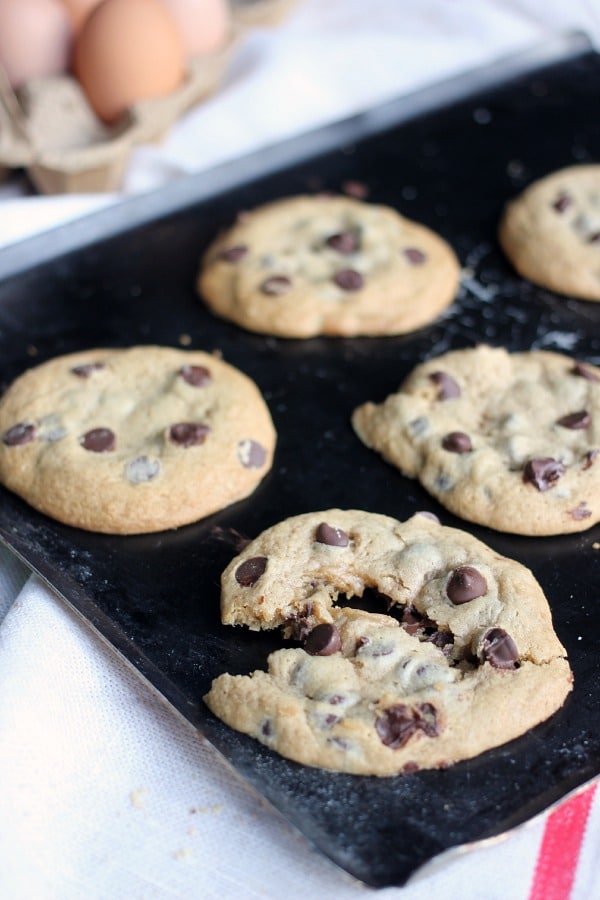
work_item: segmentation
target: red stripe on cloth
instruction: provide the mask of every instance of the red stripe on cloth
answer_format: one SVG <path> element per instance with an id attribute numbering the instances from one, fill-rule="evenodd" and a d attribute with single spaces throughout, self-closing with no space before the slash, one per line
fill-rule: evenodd
<path id="1" fill-rule="evenodd" d="M 568 900 L 571 894 L 587 820 L 595 791 L 597 785 L 593 786 L 564 803 L 549 815 L 540 847 L 529 900 Z"/>

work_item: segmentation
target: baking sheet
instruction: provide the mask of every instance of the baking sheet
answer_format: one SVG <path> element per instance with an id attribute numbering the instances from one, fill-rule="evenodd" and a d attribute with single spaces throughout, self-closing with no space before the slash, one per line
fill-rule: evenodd
<path id="1" fill-rule="evenodd" d="M 132 214 L 129 229 L 117 212 L 113 236 L 52 255 L 45 237 L 26 242 L 30 267 L 16 266 L 0 285 L 0 378 L 4 387 L 24 368 L 59 354 L 93 347 L 156 343 L 217 351 L 256 380 L 269 405 L 280 437 L 273 470 L 252 497 L 192 526 L 151 536 L 117 537 L 90 534 L 52 522 L 3 489 L 0 493 L 0 536 L 78 610 L 153 686 L 218 748 L 226 760 L 324 854 L 369 885 L 402 884 L 423 863 L 449 848 L 496 835 L 524 821 L 600 773 L 600 678 L 597 651 L 600 528 L 564 537 L 520 538 L 464 523 L 438 507 L 419 485 L 404 478 L 356 440 L 349 423 L 351 411 L 364 400 L 383 400 L 418 362 L 447 350 L 484 341 L 517 350 L 544 347 L 600 364 L 600 305 L 562 298 L 522 281 L 502 257 L 494 234 L 503 203 L 535 178 L 573 162 L 600 161 L 600 59 L 581 38 L 567 38 L 542 67 L 523 66 L 524 74 L 490 85 L 489 72 L 463 86 L 467 97 L 407 119 L 398 103 L 398 120 L 377 128 L 340 125 L 338 146 L 311 158 L 304 139 L 304 158 L 211 194 L 203 187 L 201 198 L 154 218 Z M 447 525 L 463 527 L 498 551 L 530 566 L 545 590 L 575 674 L 575 691 L 555 717 L 517 740 L 443 772 L 421 772 L 389 780 L 315 771 L 287 761 L 214 719 L 200 699 L 217 673 L 244 673 L 263 666 L 267 653 L 282 643 L 278 635 L 226 628 L 219 623 L 219 574 L 235 552 L 235 533 L 253 536 L 283 517 L 336 506 L 367 509 L 405 519 L 417 510 L 432 510 Z M 460 295 L 445 317 L 407 337 L 289 341 L 249 334 L 212 316 L 196 299 L 193 284 L 203 247 L 242 210 L 281 196 L 308 191 L 345 189 L 350 181 L 367 186 L 371 201 L 386 203 L 437 230 L 453 244 L 465 269 Z"/>

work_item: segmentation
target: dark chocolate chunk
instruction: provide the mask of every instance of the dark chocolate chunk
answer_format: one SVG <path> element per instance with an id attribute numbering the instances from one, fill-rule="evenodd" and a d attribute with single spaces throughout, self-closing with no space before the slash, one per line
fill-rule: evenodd
<path id="1" fill-rule="evenodd" d="M 116 437 L 114 433 L 111 429 L 101 427 L 92 429 L 84 434 L 80 440 L 80 442 L 84 449 L 96 453 L 109 452 L 114 450 L 116 445 Z"/>
<path id="2" fill-rule="evenodd" d="M 587 428 L 591 423 L 591 417 L 587 411 L 582 410 L 564 416 L 557 420 L 557 424 L 563 427 L 573 430 L 582 430 Z"/>
<path id="3" fill-rule="evenodd" d="M 228 247 L 222 250 L 218 255 L 219 259 L 229 262 L 234 263 L 246 256 L 248 252 L 248 247 L 245 245 L 233 245 L 235 246 Z"/>
<path id="4" fill-rule="evenodd" d="M 571 206 L 573 202 L 572 198 L 569 194 L 562 192 L 553 203 L 552 207 L 556 212 L 561 213 Z"/>
<path id="5" fill-rule="evenodd" d="M 354 291 L 362 289 L 364 285 L 364 279 L 361 273 L 353 269 L 348 268 L 340 270 L 334 275 L 334 281 L 337 286 L 346 291 Z"/>
<path id="6" fill-rule="evenodd" d="M 274 732 L 273 723 L 269 718 L 263 721 L 261 728 L 261 734 L 266 737 L 272 736 Z"/>
<path id="7" fill-rule="evenodd" d="M 329 525 L 323 521 L 318 527 L 316 533 L 316 541 L 328 545 L 338 547 L 346 547 L 349 543 L 349 538 L 346 532 L 341 529 Z"/>
<path id="8" fill-rule="evenodd" d="M 523 475 L 523 481 L 534 485 L 541 493 L 553 487 L 558 480 L 566 471 L 565 466 L 559 461 L 552 458 L 536 458 L 527 462 L 524 468 Z"/>
<path id="9" fill-rule="evenodd" d="M 105 364 L 100 362 L 91 362 L 93 363 L 80 364 L 70 369 L 71 373 L 81 378 L 88 378 L 95 372 L 105 368 Z"/>
<path id="10" fill-rule="evenodd" d="M 236 581 L 242 586 L 246 587 L 254 585 L 264 573 L 267 565 L 267 557 L 260 556 L 246 559 L 237 569 L 235 573 Z"/>
<path id="11" fill-rule="evenodd" d="M 450 632 L 436 629 L 429 633 L 427 628 L 424 633 L 426 634 L 425 641 L 433 644 L 439 648 L 442 649 L 454 644 L 454 635 Z"/>
<path id="12" fill-rule="evenodd" d="M 238 447 L 238 459 L 245 468 L 261 468 L 264 464 L 267 457 L 267 453 L 264 447 L 259 443 L 253 440 L 248 439 L 239 442 Z"/>
<path id="13" fill-rule="evenodd" d="M 359 242 L 358 235 L 353 231 L 344 231 L 332 235 L 327 238 L 325 242 L 331 248 L 344 255 L 350 255 L 356 252 L 359 247 Z"/>
<path id="14" fill-rule="evenodd" d="M 481 573 L 473 567 L 469 566 L 460 566 L 453 571 L 448 581 L 446 588 L 446 592 L 449 599 L 454 605 L 461 605 L 486 594 L 488 589 L 487 582 Z"/>
<path id="15" fill-rule="evenodd" d="M 204 366 L 196 365 L 188 365 L 186 364 L 180 368 L 180 374 L 186 383 L 194 387 L 204 387 L 212 381 L 212 376 L 210 370 Z"/>
<path id="16" fill-rule="evenodd" d="M 438 394 L 438 399 L 445 400 L 455 398 L 461 396 L 461 390 L 457 382 L 448 373 L 441 371 L 437 371 L 429 375 L 431 381 L 439 387 Z"/>
<path id="17" fill-rule="evenodd" d="M 484 634 L 482 645 L 482 653 L 484 660 L 488 660 L 494 668 L 503 669 L 516 669 L 519 656 L 517 647 L 511 636 L 503 628 L 491 628 Z"/>
<path id="18" fill-rule="evenodd" d="M 434 737 L 439 733 L 436 712 L 432 704 L 424 703 L 412 708 L 405 704 L 396 704 L 384 710 L 382 714 L 375 720 L 375 728 L 382 743 L 392 749 L 398 749 L 404 746 L 417 731 L 423 731 L 427 736 Z"/>
<path id="19" fill-rule="evenodd" d="M 600 377 L 593 371 L 591 367 L 579 361 L 576 361 L 573 368 L 572 373 L 576 375 L 584 378 L 587 380 L 596 382 L 600 381 Z"/>
<path id="20" fill-rule="evenodd" d="M 337 629 L 333 624 L 327 623 L 323 623 L 314 627 L 304 642 L 304 648 L 309 655 L 318 656 L 329 656 L 341 650 L 341 640 L 340 635 Z"/>
<path id="21" fill-rule="evenodd" d="M 403 248 L 403 253 L 406 258 L 411 265 L 418 266 L 424 264 L 427 258 L 425 253 L 419 249 L 413 247 Z"/>
<path id="22" fill-rule="evenodd" d="M 36 436 L 36 430 L 34 424 L 23 422 L 15 425 L 8 429 L 4 434 L 2 439 L 4 444 L 8 446 L 18 446 L 26 444 L 35 440 Z"/>
<path id="23" fill-rule="evenodd" d="M 449 452 L 461 454 L 467 453 L 472 451 L 472 443 L 468 434 L 457 431 L 446 434 L 442 440 L 442 447 Z"/>
<path id="24" fill-rule="evenodd" d="M 287 276 L 279 275 L 274 275 L 264 280 L 260 286 L 263 293 L 272 296 L 280 296 L 285 294 L 292 288 L 292 282 Z"/>
<path id="25" fill-rule="evenodd" d="M 197 445 L 203 444 L 207 436 L 211 430 L 209 426 L 203 423 L 176 423 L 171 426 L 169 430 L 169 438 L 171 442 L 186 448 Z"/>

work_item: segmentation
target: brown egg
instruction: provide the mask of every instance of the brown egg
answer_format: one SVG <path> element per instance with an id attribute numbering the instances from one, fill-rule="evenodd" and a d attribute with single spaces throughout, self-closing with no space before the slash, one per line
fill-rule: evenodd
<path id="1" fill-rule="evenodd" d="M 221 48 L 225 43 L 230 33 L 231 27 L 230 4 L 225 0 L 161 0 L 169 9 L 180 28 L 183 38 L 185 48 L 189 55 L 203 54 L 213 52 Z"/>
<path id="2" fill-rule="evenodd" d="M 185 55 L 181 36 L 177 25 L 161 0 L 102 0 L 87 19 L 75 41 L 73 60 L 73 69 L 97 115 L 107 123 L 114 123 L 134 102 L 166 95 L 179 86 L 185 76 Z"/>
<path id="3" fill-rule="evenodd" d="M 62 0 L 70 15 L 75 31 L 79 31 L 82 27 L 83 23 L 88 17 L 101 0 Z"/>
<path id="4" fill-rule="evenodd" d="M 72 37 L 71 21 L 63 4 L 58 0 L 0 0 L 0 64 L 7 74 L 10 83 L 15 88 L 35 77 L 43 77 L 62 73 L 66 70 L 69 57 Z"/>

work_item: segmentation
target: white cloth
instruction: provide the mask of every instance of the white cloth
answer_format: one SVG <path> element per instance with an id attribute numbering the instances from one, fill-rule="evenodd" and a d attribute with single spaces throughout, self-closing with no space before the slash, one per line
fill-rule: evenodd
<path id="1" fill-rule="evenodd" d="M 335 900 L 365 897 L 365 890 L 313 850 L 229 770 L 215 751 L 169 708 L 90 629 L 5 549 L 0 548 L 0 895 L 3 900 L 73 900 L 192 898 L 298 898 L 328 896 Z M 9 243 L 175 177 L 200 170 L 526 46 L 565 29 L 584 28 L 600 47 L 600 9 L 597 0 L 552 4 L 536 0 L 423 0 L 417 4 L 398 0 L 300 0 L 294 13 L 274 30 L 259 30 L 246 37 L 219 92 L 183 118 L 159 147 L 140 147 L 132 154 L 121 196 L 47 198 L 27 196 L 23 181 L 16 178 L 0 189 L 0 245 Z M 438 862 L 406 889 L 386 889 L 371 896 L 415 900 L 438 896 L 487 900 L 528 898 L 546 815 L 500 841 Z M 600 896 L 597 856 L 600 839 L 600 801 L 596 792 L 571 898 L 577 900 Z"/>

